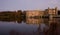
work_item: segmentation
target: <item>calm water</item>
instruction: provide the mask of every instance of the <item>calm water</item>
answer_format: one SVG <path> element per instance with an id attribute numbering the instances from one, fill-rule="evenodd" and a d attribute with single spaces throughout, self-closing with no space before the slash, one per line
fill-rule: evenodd
<path id="1" fill-rule="evenodd" d="M 9 21 L 11 22 L 5 21 L 0 21 L 0 35 L 45 35 L 46 32 L 43 31 L 47 31 L 50 30 L 50 26 L 52 26 L 50 24 L 58 23 L 57 24 L 57 28 L 56 31 L 57 29 L 59 35 L 60 29 L 59 31 L 60 28 L 60 24 L 59 26 L 60 22 L 60 18 L 55 19 L 57 18 L 49 19 L 45 19 L 47 18 L 43 19 L 42 18 L 40 19 L 33 19 L 27 18 L 25 23 L 24 21 L 23 23 L 23 21 L 20 23 L 19 23 L 16 21 Z M 51 28 L 52 28 L 53 27 L 51 27 Z"/>

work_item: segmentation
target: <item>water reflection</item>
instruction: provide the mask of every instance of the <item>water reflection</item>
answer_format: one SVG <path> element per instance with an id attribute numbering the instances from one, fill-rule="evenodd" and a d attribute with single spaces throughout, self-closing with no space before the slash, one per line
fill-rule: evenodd
<path id="1" fill-rule="evenodd" d="M 26 21 L 20 21 L 22 22 L 15 20 L 17 21 L 8 21 L 10 22 L 6 21 L 0 21 L 0 34 L 2 35 L 60 35 L 59 31 L 60 33 L 60 18 L 46 19 L 48 18 L 41 18 L 37 19 L 33 18 L 27 18 Z M 5 34 L 3 34 L 3 33 L 4 33 Z"/>
<path id="2" fill-rule="evenodd" d="M 28 24 L 39 24 L 44 22 L 44 20 L 40 18 L 40 19 L 28 18 L 26 20 L 27 25 Z"/>

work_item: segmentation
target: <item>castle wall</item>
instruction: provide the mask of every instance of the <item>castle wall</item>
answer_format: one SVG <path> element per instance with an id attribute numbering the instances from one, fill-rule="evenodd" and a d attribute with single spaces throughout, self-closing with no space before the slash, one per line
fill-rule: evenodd
<path id="1" fill-rule="evenodd" d="M 44 14 L 44 12 L 39 10 L 29 10 L 31 11 L 26 11 L 26 17 L 30 17 L 39 16 L 43 16 Z"/>

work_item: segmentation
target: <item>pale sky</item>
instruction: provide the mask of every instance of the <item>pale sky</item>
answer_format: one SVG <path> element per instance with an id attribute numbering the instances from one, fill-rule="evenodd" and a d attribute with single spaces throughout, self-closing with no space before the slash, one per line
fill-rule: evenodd
<path id="1" fill-rule="evenodd" d="M 57 6 L 59 10 L 60 8 L 60 0 L 0 0 L 0 11 L 13 10 L 37 10 L 35 9 L 41 10 L 39 9 L 43 10 L 49 8 L 47 7 L 54 8 Z"/>

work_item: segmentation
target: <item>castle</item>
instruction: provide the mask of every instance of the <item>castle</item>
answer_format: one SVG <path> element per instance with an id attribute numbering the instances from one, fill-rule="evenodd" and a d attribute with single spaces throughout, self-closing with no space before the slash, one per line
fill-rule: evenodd
<path id="1" fill-rule="evenodd" d="M 58 13 L 58 10 L 56 6 L 54 9 L 50 9 L 48 6 L 48 9 L 43 10 L 45 11 L 39 10 L 28 10 L 24 11 L 26 12 L 26 23 L 40 23 L 44 22 L 44 20 L 39 18 L 43 18 L 44 16 L 44 18 L 47 17 L 48 19 L 48 16 L 50 20 L 54 20 L 52 18 L 56 17 L 60 17 Z M 35 19 L 34 20 L 34 18 L 35 18 Z M 36 19 L 37 18 L 39 19 Z"/>
<path id="2" fill-rule="evenodd" d="M 26 13 L 26 17 L 31 17 L 38 16 L 42 17 L 43 16 L 47 16 L 51 17 L 59 15 L 58 14 L 57 6 L 55 9 L 50 9 L 48 6 L 48 9 L 43 10 L 45 11 L 37 10 L 27 10 Z"/>

